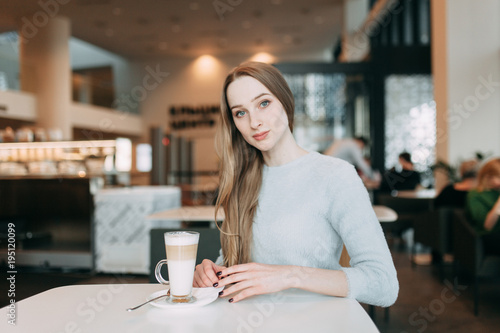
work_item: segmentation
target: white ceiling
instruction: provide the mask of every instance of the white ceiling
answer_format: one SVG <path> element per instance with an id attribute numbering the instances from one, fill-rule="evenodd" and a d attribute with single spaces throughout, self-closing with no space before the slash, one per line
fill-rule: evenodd
<path id="1" fill-rule="evenodd" d="M 16 22 L 33 22 L 34 15 L 38 13 L 39 17 L 53 15 L 52 11 L 71 19 L 73 36 L 132 60 L 143 60 L 166 56 L 182 56 L 195 57 L 203 54 L 222 55 L 249 55 L 259 52 L 267 52 L 278 57 L 287 54 L 310 54 L 332 51 L 341 31 L 343 0 L 87 0 L 0 0 L 0 32 L 16 30 L 23 26 Z M 39 3 L 58 4 L 44 9 Z"/>

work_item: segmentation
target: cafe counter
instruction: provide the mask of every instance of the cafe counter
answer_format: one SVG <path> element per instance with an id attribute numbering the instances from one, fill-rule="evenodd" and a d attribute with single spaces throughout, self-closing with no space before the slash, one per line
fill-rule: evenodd
<path id="1" fill-rule="evenodd" d="M 106 189 L 99 190 L 94 197 L 94 262 L 96 271 L 106 273 L 122 273 L 149 274 L 150 254 L 150 229 L 164 227 L 161 220 L 153 221 L 145 218 L 150 214 L 169 209 L 180 207 L 181 203 L 181 188 L 174 186 L 138 186 L 138 187 Z M 167 227 L 180 226 L 180 221 L 169 221 Z"/>

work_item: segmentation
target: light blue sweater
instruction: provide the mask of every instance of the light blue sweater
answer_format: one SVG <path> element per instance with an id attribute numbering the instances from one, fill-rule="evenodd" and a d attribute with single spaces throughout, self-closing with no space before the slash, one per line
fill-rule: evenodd
<path id="1" fill-rule="evenodd" d="M 381 306 L 390 306 L 395 302 L 399 289 L 395 267 L 380 225 L 372 208 L 367 191 L 352 165 L 342 160 L 314 152 L 310 153 L 284 165 L 273 167 L 264 166 L 263 179 L 256 216 L 253 225 L 252 261 L 267 264 L 304 266 L 344 271 L 347 277 L 349 289 L 348 297 L 366 303 Z M 338 264 L 344 243 L 351 259 L 349 268 L 343 268 Z"/>

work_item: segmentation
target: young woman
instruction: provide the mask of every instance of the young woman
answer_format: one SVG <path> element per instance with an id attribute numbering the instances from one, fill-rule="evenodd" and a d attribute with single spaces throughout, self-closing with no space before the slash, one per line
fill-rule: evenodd
<path id="1" fill-rule="evenodd" d="M 496 158 L 491 160 L 481 167 L 478 176 L 478 185 L 476 189 L 469 192 L 466 204 L 466 211 L 469 218 L 479 232 L 485 235 L 484 241 L 487 252 L 495 252 L 500 254 L 500 163 L 500 158 Z"/>
<path id="2" fill-rule="evenodd" d="M 395 302 L 399 288 L 396 273 L 386 241 L 370 203 L 368 194 L 353 166 L 339 159 L 307 151 L 298 146 L 292 135 L 294 106 L 293 96 L 281 73 L 273 66 L 261 63 L 251 62 L 238 66 L 229 73 L 223 87 L 221 102 L 221 121 L 217 139 L 221 164 L 220 187 L 217 207 L 223 207 L 226 216 L 221 229 L 221 256 L 215 263 L 207 259 L 196 267 L 193 287 L 226 286 L 221 295 L 229 298 L 229 302 L 237 302 L 250 296 L 281 291 L 290 288 L 297 288 L 328 295 L 354 298 L 361 302 L 387 307 Z M 340 267 L 339 260 L 344 243 L 351 258 L 350 267 Z"/>

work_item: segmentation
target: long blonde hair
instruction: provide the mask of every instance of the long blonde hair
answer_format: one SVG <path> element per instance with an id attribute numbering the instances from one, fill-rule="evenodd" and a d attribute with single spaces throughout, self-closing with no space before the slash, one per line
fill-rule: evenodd
<path id="1" fill-rule="evenodd" d="M 262 179 L 262 172 L 264 163 L 262 153 L 257 149 L 246 142 L 234 124 L 226 93 L 229 85 L 237 79 L 243 76 L 248 76 L 254 78 L 266 87 L 281 103 L 287 115 L 290 130 L 293 131 L 294 99 L 289 87 L 282 75 L 275 67 L 264 63 L 254 62 L 248 62 L 240 65 L 232 70 L 228 75 L 224 83 L 221 98 L 221 114 L 216 136 L 216 147 L 221 167 L 220 171 L 219 190 L 216 206 L 216 211 L 223 207 L 225 218 L 221 228 L 221 243 L 224 256 L 224 265 L 228 267 L 237 264 L 250 262 L 250 247 L 252 239 L 252 224 L 256 212 Z"/>
<path id="2" fill-rule="evenodd" d="M 496 158 L 489 161 L 481 167 L 481 168 L 478 174 L 478 185 L 477 190 L 480 192 L 488 189 L 488 182 L 490 177 L 495 176 L 500 176 L 500 158 Z"/>

